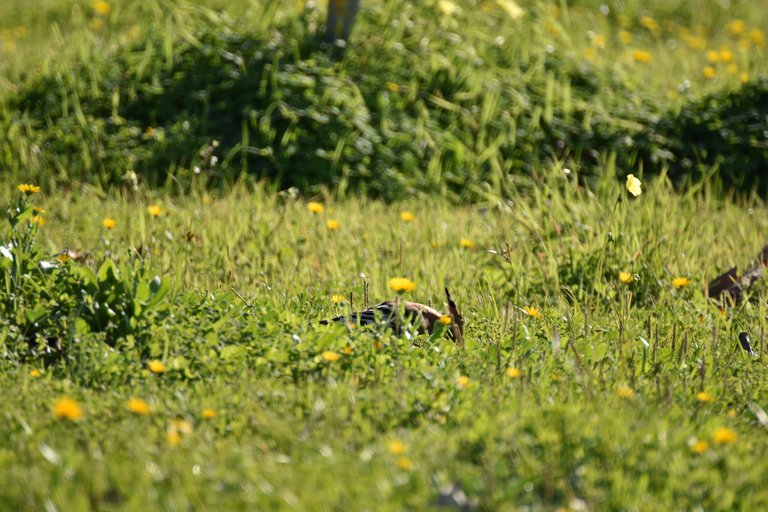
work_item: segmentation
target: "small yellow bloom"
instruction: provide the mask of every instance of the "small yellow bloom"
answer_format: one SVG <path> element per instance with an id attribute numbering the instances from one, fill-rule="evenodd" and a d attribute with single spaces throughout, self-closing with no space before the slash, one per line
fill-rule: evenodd
<path id="1" fill-rule="evenodd" d="M 338 230 L 340 226 L 339 222 L 335 220 L 331 219 L 326 222 L 326 226 L 328 230 L 333 231 Z"/>
<path id="2" fill-rule="evenodd" d="M 163 213 L 163 209 L 158 205 L 151 205 L 147 207 L 147 212 L 153 217 L 158 217 L 162 215 Z"/>
<path id="3" fill-rule="evenodd" d="M 627 45 L 631 43 L 633 38 L 632 34 L 628 31 L 624 30 L 620 30 L 619 33 L 619 38 L 621 42 L 625 45 Z"/>
<path id="4" fill-rule="evenodd" d="M 191 433 L 193 429 L 192 424 L 186 420 L 180 417 L 178 417 L 171 420 L 169 428 L 179 433 L 179 434 L 186 435 Z"/>
<path id="5" fill-rule="evenodd" d="M 699 440 L 690 446 L 691 451 L 696 454 L 702 454 L 708 451 L 709 447 L 709 443 L 703 440 Z"/>
<path id="6" fill-rule="evenodd" d="M 344 296 L 339 294 L 335 294 L 331 296 L 331 300 L 334 304 L 338 304 L 343 302 L 346 300 Z"/>
<path id="7" fill-rule="evenodd" d="M 334 362 L 338 361 L 341 357 L 341 355 L 336 352 L 330 351 L 324 351 L 321 355 L 322 359 L 327 362 Z"/>
<path id="8" fill-rule="evenodd" d="M 21 184 L 17 187 L 19 191 L 20 192 L 26 195 L 27 195 L 39 192 L 40 191 L 40 187 L 36 185 L 30 184 Z"/>
<path id="9" fill-rule="evenodd" d="M 626 284 L 630 283 L 634 281 L 634 278 L 632 274 L 628 272 L 622 271 L 620 272 L 619 273 L 619 279 L 621 283 Z"/>
<path id="10" fill-rule="evenodd" d="M 697 393 L 696 397 L 698 401 L 708 403 L 712 403 L 715 399 L 713 395 L 707 392 L 702 391 L 702 392 Z"/>
<path id="11" fill-rule="evenodd" d="M 708 50 L 706 53 L 706 57 L 709 62 L 713 63 L 717 63 L 720 59 L 720 55 L 718 51 L 714 50 Z"/>
<path id="12" fill-rule="evenodd" d="M 36 369 L 32 369 L 29 373 L 30 377 L 34 378 L 38 378 L 41 377 L 42 373 L 40 370 Z"/>
<path id="13" fill-rule="evenodd" d="M 731 408 L 729 408 L 726 413 L 726 415 L 728 418 L 732 418 L 736 417 L 736 413 L 735 409 Z"/>
<path id="14" fill-rule="evenodd" d="M 722 62 L 727 64 L 732 62 L 733 58 L 733 53 L 728 49 L 721 49 L 719 52 L 719 57 Z"/>
<path id="15" fill-rule="evenodd" d="M 398 278 L 391 278 L 388 282 L 389 288 L 398 293 L 407 292 L 413 291 L 416 287 L 415 283 L 409 279 L 404 277 Z"/>
<path id="16" fill-rule="evenodd" d="M 457 378 L 456 382 L 458 387 L 461 388 L 465 388 L 469 385 L 470 381 L 469 377 L 467 376 L 462 375 Z"/>
<path id="17" fill-rule="evenodd" d="M 643 50 L 635 50 L 632 55 L 634 60 L 639 63 L 651 63 L 653 59 L 652 55 L 650 52 Z"/>
<path id="18" fill-rule="evenodd" d="M 399 85 L 396 83 L 389 81 L 386 84 L 387 89 L 392 92 L 397 92 L 399 89 Z"/>
<path id="19" fill-rule="evenodd" d="M 542 314 L 540 309 L 532 306 L 525 306 L 522 308 L 524 312 L 531 316 L 535 318 L 541 318 Z"/>
<path id="20" fill-rule="evenodd" d="M 707 79 L 712 79 L 716 77 L 717 72 L 715 68 L 711 66 L 707 66 L 703 68 L 702 72 L 703 76 Z"/>
<path id="21" fill-rule="evenodd" d="M 210 408 L 203 408 L 201 411 L 201 417 L 205 419 L 212 419 L 218 416 L 217 412 L 214 409 Z"/>
<path id="22" fill-rule="evenodd" d="M 459 6 L 453 2 L 449 0 L 438 0 L 437 5 L 440 10 L 443 14 L 447 16 L 451 16 L 460 10 Z"/>
<path id="23" fill-rule="evenodd" d="M 734 19 L 727 23 L 726 27 L 730 34 L 734 36 L 738 36 L 744 33 L 746 26 L 745 22 L 739 19 Z"/>
<path id="24" fill-rule="evenodd" d="M 413 465 L 412 461 L 409 457 L 405 456 L 401 456 L 396 459 L 396 465 L 401 469 L 406 471 L 412 469 Z"/>
<path id="25" fill-rule="evenodd" d="M 626 182 L 626 188 L 630 194 L 636 197 L 642 193 L 641 185 L 641 181 L 632 174 L 628 174 Z"/>
<path id="26" fill-rule="evenodd" d="M 40 215 L 34 215 L 29 219 L 30 224 L 37 224 L 41 227 L 45 225 L 46 221 L 44 217 Z"/>
<path id="27" fill-rule="evenodd" d="M 640 24 L 651 32 L 656 36 L 659 32 L 659 26 L 656 20 L 649 16 L 645 15 L 640 17 Z"/>
<path id="28" fill-rule="evenodd" d="M 152 373 L 162 373 L 166 371 L 166 367 L 162 361 L 156 360 L 150 360 L 147 364 L 147 365 L 149 369 Z"/>
<path id="29" fill-rule="evenodd" d="M 353 353 L 353 351 L 350 345 L 346 345 L 348 346 L 345 346 L 344 351 L 343 351 L 345 355 L 352 355 Z"/>
<path id="30" fill-rule="evenodd" d="M 635 395 L 635 391 L 627 386 L 620 386 L 617 390 L 616 392 L 619 397 L 625 399 L 629 399 L 634 397 Z"/>
<path id="31" fill-rule="evenodd" d="M 741 83 L 745 83 L 749 81 L 749 76 L 747 72 L 741 72 L 739 75 L 739 79 Z"/>
<path id="32" fill-rule="evenodd" d="M 449 325 L 453 322 L 450 315 L 443 315 L 439 317 L 438 322 L 444 325 Z"/>
<path id="33" fill-rule="evenodd" d="M 148 415 L 150 411 L 150 407 L 148 403 L 141 399 L 133 398 L 126 401 L 126 406 L 129 411 L 135 414 L 140 415 Z"/>
<path id="34" fill-rule="evenodd" d="M 72 421 L 76 421 L 82 418 L 84 414 L 82 407 L 73 399 L 68 397 L 62 397 L 54 404 L 53 413 L 56 418 Z"/>
<path id="35" fill-rule="evenodd" d="M 103 227 L 109 230 L 113 229 L 116 225 L 116 220 L 112 218 L 103 218 L 102 223 Z"/>
<path id="36" fill-rule="evenodd" d="M 403 222 L 412 222 L 416 220 L 415 216 L 412 212 L 408 211 L 403 211 L 400 213 L 400 217 Z"/>
<path id="37" fill-rule="evenodd" d="M 738 439 L 738 435 L 734 430 L 727 427 L 718 427 L 713 434 L 713 440 L 718 444 L 722 445 L 729 444 L 734 442 Z"/>
<path id="38" fill-rule="evenodd" d="M 726 68 L 726 73 L 730 75 L 735 75 L 739 72 L 739 68 L 736 64 L 730 63 Z"/>
<path id="39" fill-rule="evenodd" d="M 761 29 L 757 28 L 750 29 L 749 38 L 752 43 L 757 46 L 762 46 L 765 42 L 765 34 Z"/>
<path id="40" fill-rule="evenodd" d="M 306 205 L 309 210 L 309 211 L 315 214 L 318 214 L 323 212 L 325 208 L 324 208 L 323 204 L 322 204 L 318 202 L 310 202 Z"/>
<path id="41" fill-rule="evenodd" d="M 520 369 L 513 367 L 508 367 L 506 370 L 506 375 L 511 378 L 519 378 L 523 375 Z"/>
<path id="42" fill-rule="evenodd" d="M 688 287 L 691 283 L 690 279 L 686 277 L 677 277 L 672 280 L 673 287 L 677 289 L 685 287 Z"/>
<path id="43" fill-rule="evenodd" d="M 461 239 L 459 243 L 460 247 L 467 249 L 471 249 L 475 247 L 475 245 L 471 240 L 464 238 L 462 239 Z"/>
<path id="44" fill-rule="evenodd" d="M 179 432 L 175 430 L 169 430 L 167 433 L 166 437 L 168 444 L 172 445 L 173 446 L 178 445 L 181 441 L 181 436 Z"/>
<path id="45" fill-rule="evenodd" d="M 92 2 L 92 7 L 95 13 L 100 16 L 106 16 L 111 12 L 111 7 L 107 1 L 101 0 L 96 0 Z"/>
<path id="46" fill-rule="evenodd" d="M 394 455 L 401 455 L 407 452 L 407 445 L 402 441 L 398 439 L 395 439 L 388 442 L 387 447 L 388 451 Z"/>

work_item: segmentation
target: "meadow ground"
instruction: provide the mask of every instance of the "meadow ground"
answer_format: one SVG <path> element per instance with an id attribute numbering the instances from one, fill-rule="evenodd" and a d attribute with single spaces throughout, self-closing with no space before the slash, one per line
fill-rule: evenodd
<path id="1" fill-rule="evenodd" d="M 677 190 L 665 176 L 647 177 L 637 170 L 643 193 L 635 197 L 625 186 L 625 171 L 610 165 L 587 181 L 561 162 L 549 162 L 531 176 L 505 176 L 503 197 L 490 183 L 483 200 L 462 204 L 438 194 L 387 202 L 329 191 L 309 196 L 244 177 L 211 189 L 193 180 L 184 186 L 103 188 L 52 176 L 26 188 L 7 180 L 0 191 L 0 205 L 7 213 L 0 235 L 0 394 L 0 510 L 51 510 L 437 510 L 445 488 L 457 485 L 478 510 L 758 510 L 768 508 L 766 440 L 768 394 L 765 337 L 768 309 L 765 280 L 758 281 L 738 307 L 706 298 L 706 282 L 734 265 L 745 271 L 768 240 L 768 210 L 758 195 L 724 193 L 714 179 Z M 465 344 L 460 347 L 441 337 L 396 338 L 386 333 L 319 325 L 319 321 L 363 306 L 366 286 L 372 303 L 395 297 L 387 281 L 407 276 L 417 287 L 404 297 L 442 307 L 446 283 L 465 316 Z M 75 13 L 52 0 L 35 11 L 16 3 L 8 27 L 28 27 L 1 34 L 5 52 L 31 34 L 27 50 L 3 67 L 2 95 L 12 95 L 24 55 L 58 55 L 35 41 L 46 39 L 45 12 L 76 41 L 100 30 L 97 3 Z M 623 66 L 645 66 L 644 60 L 592 37 L 572 44 L 581 51 L 615 50 Z M 702 88 L 739 86 L 742 67 L 732 76 L 718 52 L 718 84 L 703 74 L 691 83 Z M 686 43 L 690 55 L 655 59 L 667 72 L 684 60 L 699 69 L 707 55 L 694 38 Z M 753 74 L 765 69 L 760 47 L 753 40 L 750 52 L 739 53 Z M 662 71 L 649 80 L 646 92 L 661 98 L 669 93 Z M 597 5 L 564 22 L 586 27 L 599 18 Z M 716 9 L 693 13 L 691 22 L 717 27 Z M 655 41 L 653 24 L 646 20 L 633 41 Z M 738 333 L 750 332 L 755 357 L 739 348 Z M 722 26 L 712 47 L 733 40 L 732 30 Z M 116 39 L 131 24 L 114 18 Z M 663 55 L 667 44 L 658 40 L 652 55 Z M 645 16 L 635 4 L 628 3 L 632 15 Z M 745 20 L 752 4 L 738 5 Z"/>

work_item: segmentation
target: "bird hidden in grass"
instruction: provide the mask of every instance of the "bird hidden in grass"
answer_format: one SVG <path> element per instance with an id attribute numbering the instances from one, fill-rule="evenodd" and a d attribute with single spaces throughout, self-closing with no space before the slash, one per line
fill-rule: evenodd
<path id="1" fill-rule="evenodd" d="M 397 313 L 398 304 L 394 301 L 385 301 L 364 310 L 321 321 L 320 323 L 326 325 L 335 322 L 350 326 L 373 326 L 378 325 L 391 329 L 398 335 L 402 334 L 402 324 L 416 327 L 421 334 L 427 333 L 432 334 L 439 326 L 444 325 L 442 319 L 449 318 L 450 322 L 445 332 L 446 337 L 458 343 L 463 343 L 463 318 L 457 306 L 446 287 L 445 291 L 449 313 L 445 315 L 430 306 L 416 302 L 406 301 L 402 302 L 403 318 L 399 319 Z"/>

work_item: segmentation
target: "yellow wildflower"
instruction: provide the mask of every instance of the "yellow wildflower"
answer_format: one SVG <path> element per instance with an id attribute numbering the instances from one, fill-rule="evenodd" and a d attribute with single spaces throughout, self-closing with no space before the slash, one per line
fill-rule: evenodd
<path id="1" fill-rule="evenodd" d="M 350 345 L 346 345 L 343 352 L 344 352 L 345 355 L 352 355 L 353 353 L 353 351 Z"/>
<path id="2" fill-rule="evenodd" d="M 757 28 L 752 28 L 749 34 L 749 38 L 752 43 L 757 46 L 762 46 L 765 42 L 765 34 L 761 29 Z"/>
<path id="3" fill-rule="evenodd" d="M 730 75 L 735 75 L 738 73 L 739 69 L 737 65 L 732 63 L 726 67 L 726 73 Z"/>
<path id="4" fill-rule="evenodd" d="M 82 407 L 73 399 L 68 397 L 62 397 L 54 403 L 53 413 L 56 418 L 65 420 L 74 421 L 81 419 L 84 414 Z"/>
<path id="5" fill-rule="evenodd" d="M 20 192 L 26 195 L 27 195 L 39 192 L 40 191 L 40 187 L 36 185 L 30 184 L 21 184 L 17 187 L 19 191 Z"/>
<path id="6" fill-rule="evenodd" d="M 406 471 L 412 469 L 413 465 L 412 461 L 409 457 L 405 456 L 401 456 L 396 459 L 396 465 L 401 469 Z"/>
<path id="7" fill-rule="evenodd" d="M 148 403 L 141 399 L 133 398 L 126 401 L 126 406 L 129 411 L 135 414 L 140 415 L 148 415 L 150 411 L 150 407 Z"/>
<path id="8" fill-rule="evenodd" d="M 412 222 L 416 220 L 416 218 L 414 214 L 409 211 L 403 211 L 400 213 L 400 217 L 403 222 Z"/>
<path id="9" fill-rule="evenodd" d="M 163 213 L 163 209 L 158 205 L 151 205 L 147 207 L 147 211 L 150 215 L 154 217 L 158 217 L 162 215 Z"/>
<path id="10" fill-rule="evenodd" d="M 720 55 L 718 51 L 714 50 L 708 50 L 706 53 L 706 57 L 709 62 L 713 63 L 717 63 L 720 59 Z"/>
<path id="11" fill-rule="evenodd" d="M 738 439 L 738 435 L 734 430 L 727 427 L 718 427 L 713 434 L 713 440 L 718 444 L 722 445 L 729 444 L 734 442 Z"/>
<path id="12" fill-rule="evenodd" d="M 100 16 L 106 16 L 111 12 L 111 7 L 109 3 L 103 0 L 96 0 L 92 2 L 92 7 L 95 13 Z"/>
<path id="13" fill-rule="evenodd" d="M 394 82 L 389 81 L 386 83 L 386 87 L 389 91 L 393 92 L 397 92 L 399 90 L 399 86 L 398 84 Z"/>
<path id="14" fill-rule="evenodd" d="M 690 279 L 686 277 L 677 277 L 672 280 L 673 287 L 677 289 L 689 286 L 691 283 Z"/>
<path id="15" fill-rule="evenodd" d="M 450 315 L 443 315 L 439 317 L 438 322 L 444 325 L 449 325 L 453 322 Z"/>
<path id="16" fill-rule="evenodd" d="M 639 63 L 650 63 L 653 59 L 652 55 L 649 51 L 641 50 L 635 50 L 632 55 L 634 60 Z"/>
<path id="17" fill-rule="evenodd" d="M 727 64 L 733 61 L 733 53 L 728 49 L 721 49 L 719 52 L 719 57 L 722 62 Z"/>
<path id="18" fill-rule="evenodd" d="M 627 386 L 620 386 L 617 390 L 616 392 L 619 397 L 625 399 L 629 399 L 634 397 L 635 395 L 635 391 L 629 387 Z"/>
<path id="19" fill-rule="evenodd" d="M 713 395 L 707 392 L 702 391 L 702 392 L 697 393 L 696 397 L 698 401 L 708 403 L 712 403 L 715 399 Z"/>
<path id="20" fill-rule="evenodd" d="M 409 279 L 404 277 L 398 278 L 391 278 L 388 283 L 389 288 L 398 293 L 407 292 L 413 291 L 416 287 L 415 283 Z"/>
<path id="21" fill-rule="evenodd" d="M 621 42 L 625 45 L 627 45 L 631 43 L 633 38 L 632 34 L 628 31 L 624 30 L 620 30 L 619 33 L 619 38 Z"/>
<path id="22" fill-rule="evenodd" d="M 162 373 L 166 371 L 166 368 L 163 362 L 158 360 L 150 360 L 147 364 L 149 370 L 153 373 Z"/>
<path id="23" fill-rule="evenodd" d="M 326 226 L 328 230 L 333 231 L 338 230 L 340 226 L 339 222 L 335 220 L 331 219 L 326 222 Z"/>
<path id="24" fill-rule="evenodd" d="M 34 378 L 38 378 L 41 377 L 42 373 L 39 369 L 32 369 L 29 373 L 30 377 Z"/>
<path id="25" fill-rule="evenodd" d="M 702 72 L 703 76 L 707 79 L 712 79 L 716 77 L 717 72 L 715 68 L 711 66 L 707 66 L 703 68 Z"/>
<path id="26" fill-rule="evenodd" d="M 201 411 L 201 417 L 205 419 L 211 419 L 215 418 L 218 414 L 217 413 L 214 409 L 210 408 L 203 408 Z"/>
<path id="27" fill-rule="evenodd" d="M 407 445 L 402 441 L 398 439 L 395 439 L 388 442 L 387 447 L 389 452 L 395 455 L 401 455 L 407 452 Z"/>
<path id="28" fill-rule="evenodd" d="M 696 454 L 702 454 L 709 450 L 709 443 L 703 440 L 699 440 L 690 446 L 691 451 Z"/>
<path id="29" fill-rule="evenodd" d="M 329 351 L 324 351 L 321 355 L 322 359 L 327 362 L 334 362 L 338 361 L 341 357 L 337 352 Z"/>
<path id="30" fill-rule="evenodd" d="M 658 35 L 659 31 L 659 26 L 656 20 L 649 16 L 645 15 L 640 17 L 640 24 L 651 32 L 655 35 Z"/>
<path id="31" fill-rule="evenodd" d="M 626 182 L 626 187 L 629 193 L 636 197 L 642 193 L 641 185 L 641 181 L 632 174 L 628 174 Z"/>
<path id="32" fill-rule="evenodd" d="M 30 224 L 37 224 L 41 227 L 45 225 L 46 221 L 44 217 L 41 215 L 34 215 L 29 219 Z"/>
<path id="33" fill-rule="evenodd" d="M 339 294 L 335 294 L 331 296 L 331 300 L 334 304 L 338 304 L 343 302 L 346 300 L 344 296 Z"/>
<path id="34" fill-rule="evenodd" d="M 169 430 L 167 433 L 166 437 L 167 441 L 170 445 L 174 446 L 179 444 L 181 440 L 181 436 L 178 431 L 174 430 Z"/>
<path id="35" fill-rule="evenodd" d="M 726 415 L 728 418 L 732 418 L 736 417 L 736 413 L 735 409 L 731 408 L 729 408 L 726 413 Z"/>
<path id="36" fill-rule="evenodd" d="M 170 423 L 169 428 L 178 432 L 179 434 L 186 435 L 191 433 L 193 429 L 192 424 L 186 420 L 180 417 L 172 419 Z"/>
<path id="37" fill-rule="evenodd" d="M 739 75 L 739 79 L 741 83 L 745 83 L 748 82 L 749 78 L 749 76 L 747 72 L 741 72 Z"/>
<path id="38" fill-rule="evenodd" d="M 506 375 L 511 378 L 519 378 L 523 375 L 522 374 L 521 370 L 515 367 L 508 367 L 506 370 Z"/>
<path id="39" fill-rule="evenodd" d="M 726 27 L 730 34 L 734 36 L 738 36 L 744 33 L 746 26 L 745 22 L 739 19 L 734 19 L 727 23 Z"/>
<path id="40" fill-rule="evenodd" d="M 468 386 L 470 382 L 470 380 L 468 376 L 462 375 L 457 378 L 456 382 L 458 387 L 460 388 L 464 388 Z"/>
<path id="41" fill-rule="evenodd" d="M 634 276 L 630 273 L 625 271 L 621 271 L 620 273 L 619 271 L 619 279 L 621 283 L 626 284 L 630 283 L 634 281 Z"/>
<path id="42" fill-rule="evenodd" d="M 461 239 L 459 243 L 460 247 L 467 249 L 471 249 L 475 247 L 475 245 L 471 240 L 464 238 L 465 239 Z"/>
<path id="43" fill-rule="evenodd" d="M 322 213 L 324 210 L 324 205 L 318 202 L 308 202 L 307 207 L 311 213 L 317 214 Z"/>
<path id="44" fill-rule="evenodd" d="M 535 318 L 541 318 L 542 314 L 540 309 L 532 306 L 525 306 L 522 308 L 524 312 L 531 316 Z"/>
<path id="45" fill-rule="evenodd" d="M 116 225 L 116 220 L 112 218 L 103 218 L 102 223 L 103 227 L 109 230 L 113 229 Z"/>

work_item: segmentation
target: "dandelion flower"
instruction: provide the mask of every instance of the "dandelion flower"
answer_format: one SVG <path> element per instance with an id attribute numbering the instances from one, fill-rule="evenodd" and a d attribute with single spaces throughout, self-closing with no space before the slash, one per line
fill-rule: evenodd
<path id="1" fill-rule="evenodd" d="M 116 225 L 116 220 L 112 218 L 104 218 L 102 221 L 102 226 L 108 230 L 109 230 L 113 229 Z"/>
<path id="2" fill-rule="evenodd" d="M 34 378 L 38 378 L 41 377 L 42 373 L 39 369 L 32 369 L 29 373 L 30 377 Z"/>
<path id="3" fill-rule="evenodd" d="M 738 36 L 744 33 L 746 28 L 745 22 L 739 19 L 734 19 L 727 23 L 726 27 L 730 34 L 734 36 Z"/>
<path id="4" fill-rule="evenodd" d="M 710 66 L 707 66 L 703 68 L 702 72 L 703 76 L 707 79 L 712 79 L 716 76 L 717 72 L 714 67 Z"/>
<path id="5" fill-rule="evenodd" d="M 475 245 L 471 240 L 464 238 L 460 240 L 459 245 L 462 248 L 467 249 L 471 249 L 475 247 Z"/>
<path id="6" fill-rule="evenodd" d="M 178 445 L 181 441 L 181 436 L 179 432 L 175 430 L 169 430 L 167 433 L 166 437 L 168 444 L 172 445 L 173 446 Z"/>
<path id="7" fill-rule="evenodd" d="M 616 391 L 617 394 L 620 398 L 627 399 L 633 398 L 635 395 L 635 391 L 627 386 L 620 386 Z"/>
<path id="8" fill-rule="evenodd" d="M 144 416 L 148 415 L 150 411 L 150 407 L 148 403 L 144 400 L 135 398 L 132 398 L 126 401 L 126 406 L 129 411 L 135 414 Z"/>
<path id="9" fill-rule="evenodd" d="M 524 312 L 531 316 L 535 318 L 541 318 L 542 314 L 540 309 L 532 306 L 526 306 L 522 308 Z"/>
<path id="10" fill-rule="evenodd" d="M 73 399 L 68 397 L 62 397 L 54 404 L 53 413 L 56 418 L 71 421 L 76 421 L 82 418 L 84 414 L 82 407 Z"/>
<path id="11" fill-rule="evenodd" d="M 718 51 L 714 50 L 708 50 L 706 53 L 706 57 L 709 62 L 713 63 L 717 63 L 720 59 L 720 55 Z"/>
<path id="12" fill-rule="evenodd" d="M 451 316 L 449 315 L 443 315 L 438 318 L 438 322 L 441 324 L 446 325 L 450 325 L 452 322 Z"/>
<path id="13" fill-rule="evenodd" d="M 323 212 L 325 208 L 324 207 L 322 203 L 312 201 L 314 202 L 308 202 L 307 207 L 311 213 L 315 213 L 313 214 L 318 214 Z"/>
<path id="14" fill-rule="evenodd" d="M 745 83 L 749 81 L 749 76 L 747 72 L 741 72 L 739 75 L 739 79 L 741 83 Z"/>
<path id="15" fill-rule="evenodd" d="M 726 427 L 718 427 L 713 434 L 713 439 L 717 444 L 721 445 L 730 444 L 734 442 L 738 439 L 738 435 L 733 429 Z"/>
<path id="16" fill-rule="evenodd" d="M 391 278 L 388 282 L 388 287 L 394 291 L 398 293 L 407 292 L 411 292 L 416 288 L 416 284 L 408 278 L 402 277 L 397 278 Z"/>
<path id="17" fill-rule="evenodd" d="M 45 225 L 46 221 L 44 217 L 41 215 L 33 215 L 29 220 L 30 224 L 37 224 L 41 227 Z"/>
<path id="18" fill-rule="evenodd" d="M 653 59 L 652 55 L 650 52 L 643 50 L 635 50 L 632 55 L 634 60 L 639 63 L 651 63 Z"/>
<path id="19" fill-rule="evenodd" d="M 21 184 L 17 187 L 19 191 L 19 192 L 24 193 L 22 194 L 28 195 L 39 192 L 40 191 L 40 187 L 36 185 L 30 184 Z"/>
<path id="20" fill-rule="evenodd" d="M 328 230 L 333 231 L 338 230 L 340 226 L 339 222 L 335 220 L 331 219 L 326 222 L 326 226 Z"/>
<path id="21" fill-rule="evenodd" d="M 346 345 L 343 352 L 344 352 L 345 355 L 352 355 L 353 353 L 352 347 L 350 345 Z"/>
<path id="22" fill-rule="evenodd" d="M 700 440 L 693 443 L 690 447 L 691 451 L 696 454 L 702 454 L 709 450 L 709 443 L 704 440 Z"/>
<path id="23" fill-rule="evenodd" d="M 174 430 L 178 432 L 183 435 L 187 435 L 191 433 L 193 429 L 192 424 L 186 420 L 180 417 L 178 417 L 171 420 L 170 425 L 170 429 Z"/>
<path id="24" fill-rule="evenodd" d="M 699 402 L 710 403 L 714 402 L 715 399 L 713 395 L 707 392 L 702 391 L 702 392 L 697 393 L 696 398 Z"/>
<path id="25" fill-rule="evenodd" d="M 388 451 L 394 455 L 401 455 L 407 452 L 407 445 L 402 441 L 398 439 L 395 439 L 388 442 L 387 447 Z"/>
<path id="26" fill-rule="evenodd" d="M 469 385 L 470 381 L 469 377 L 464 375 L 462 375 L 457 378 L 456 383 L 459 388 L 465 388 Z"/>
<path id="27" fill-rule="evenodd" d="M 412 461 L 409 457 L 405 456 L 401 456 L 396 459 L 396 463 L 397 467 L 401 469 L 406 471 L 412 469 L 413 465 Z"/>
<path id="28" fill-rule="evenodd" d="M 109 3 L 103 0 L 96 0 L 91 4 L 95 13 L 100 16 L 106 16 L 111 12 L 111 7 Z"/>
<path id="29" fill-rule="evenodd" d="M 620 272 L 619 273 L 619 279 L 621 283 L 626 284 L 630 283 L 634 281 L 633 275 L 628 272 L 622 271 Z"/>
<path id="30" fill-rule="evenodd" d="M 513 367 L 508 367 L 506 370 L 506 375 L 509 377 L 514 379 L 519 378 L 523 375 L 520 369 Z"/>
<path id="31" fill-rule="evenodd" d="M 632 33 L 628 31 L 624 30 L 620 30 L 619 33 L 619 38 L 621 42 L 625 45 L 627 45 L 631 43 L 633 38 Z"/>
<path id="32" fill-rule="evenodd" d="M 343 302 L 346 300 L 344 296 L 339 294 L 335 294 L 331 296 L 331 300 L 334 304 L 338 304 Z"/>
<path id="33" fill-rule="evenodd" d="M 688 287 L 691 283 L 690 279 L 686 277 L 677 277 L 672 280 L 673 287 L 677 289 L 685 287 Z"/>
<path id="34" fill-rule="evenodd" d="M 336 352 L 330 351 L 324 351 L 321 355 L 322 359 L 327 362 L 334 362 L 338 361 L 341 357 L 341 355 Z"/>
<path id="35" fill-rule="evenodd" d="M 632 174 L 628 174 L 626 182 L 626 188 L 630 194 L 636 197 L 642 193 L 641 185 L 641 181 Z"/>
<path id="36" fill-rule="evenodd" d="M 153 217 L 158 217 L 162 215 L 163 214 L 163 210 L 160 206 L 155 204 L 156 205 L 151 205 L 147 207 L 147 212 Z"/>
<path id="37" fill-rule="evenodd" d="M 217 412 L 214 409 L 210 408 L 203 408 L 201 411 L 201 417 L 205 419 L 212 419 L 218 416 Z"/>
<path id="38" fill-rule="evenodd" d="M 727 64 L 732 62 L 733 58 L 733 53 L 728 49 L 721 49 L 719 52 L 719 57 L 721 61 Z"/>
<path id="39" fill-rule="evenodd" d="M 761 29 L 757 28 L 750 29 L 749 38 L 752 43 L 757 46 L 762 46 L 765 42 L 765 34 Z"/>
<path id="40" fill-rule="evenodd" d="M 394 82 L 388 81 L 386 84 L 387 89 L 392 92 L 396 92 L 399 90 L 399 86 L 398 84 Z"/>
<path id="41" fill-rule="evenodd" d="M 412 222 L 416 220 L 416 218 L 414 214 L 409 211 L 402 211 L 400 214 L 400 219 L 404 222 Z"/>
<path id="42" fill-rule="evenodd" d="M 166 367 L 162 361 L 156 360 L 150 360 L 147 364 L 147 365 L 149 369 L 152 373 L 162 373 L 166 371 Z"/>

